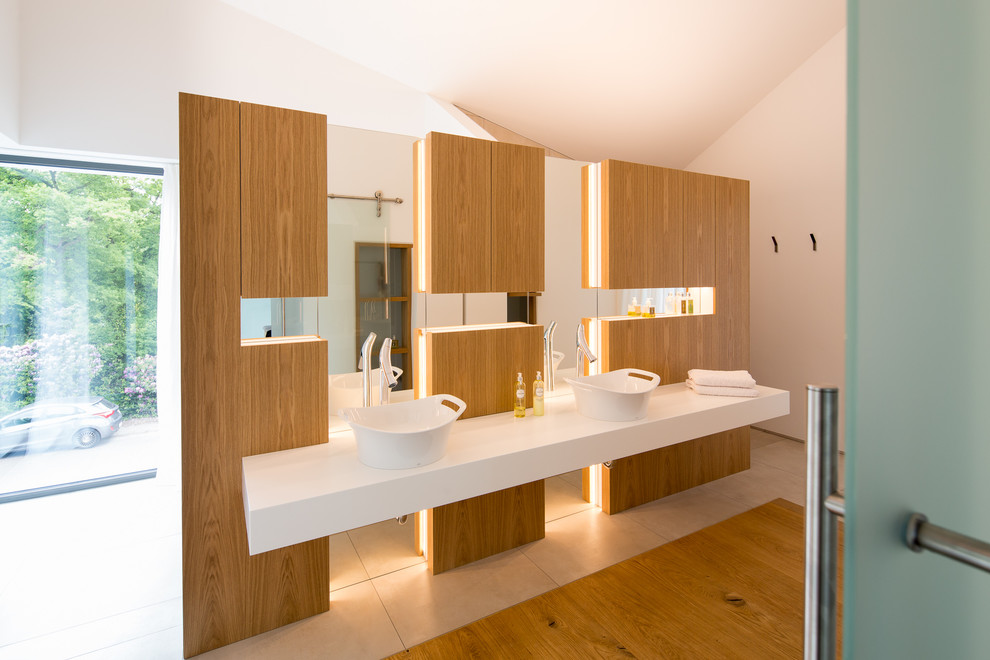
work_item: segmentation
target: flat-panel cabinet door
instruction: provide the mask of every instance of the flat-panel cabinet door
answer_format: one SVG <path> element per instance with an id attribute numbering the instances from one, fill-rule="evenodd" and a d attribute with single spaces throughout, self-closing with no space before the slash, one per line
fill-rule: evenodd
<path id="1" fill-rule="evenodd" d="M 601 217 L 602 287 L 610 289 L 643 288 L 646 265 L 650 258 L 650 249 L 648 231 L 650 225 L 648 196 L 649 166 L 614 160 L 607 160 L 602 162 L 602 212 Z"/>
<path id="2" fill-rule="evenodd" d="M 251 104 L 240 103 L 241 200 L 241 296 L 248 298 L 286 297 L 318 297 L 327 295 L 327 123 L 324 115 Z"/>
<path id="3" fill-rule="evenodd" d="M 492 142 L 492 246 L 493 252 L 492 291 L 505 292 L 535 292 L 544 290 L 544 253 L 545 159 L 543 149 L 507 143 Z"/>
<path id="4" fill-rule="evenodd" d="M 651 288 L 671 288 L 683 286 L 683 230 L 685 213 L 684 206 L 684 185 L 681 171 L 651 166 L 649 176 L 649 223 L 647 235 L 647 244 L 655 251 L 647 261 L 647 286 Z"/>
<path id="5" fill-rule="evenodd" d="M 430 293 L 466 293 L 491 291 L 492 237 L 491 214 L 492 187 L 491 166 L 492 152 L 489 141 L 431 132 L 426 138 L 427 168 L 425 187 L 429 196 L 428 221 L 425 226 L 428 268 L 426 290 Z"/>
<path id="6" fill-rule="evenodd" d="M 688 172 L 680 172 L 683 183 L 684 236 L 683 249 L 683 278 L 680 286 L 691 287 L 715 287 L 715 176 Z"/>

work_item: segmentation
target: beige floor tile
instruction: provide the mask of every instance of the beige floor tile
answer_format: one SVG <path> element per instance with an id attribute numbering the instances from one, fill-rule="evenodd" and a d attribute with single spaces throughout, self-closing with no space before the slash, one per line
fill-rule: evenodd
<path id="1" fill-rule="evenodd" d="M 368 579 L 369 576 L 354 547 L 347 533 L 345 532 L 330 536 L 330 587 L 332 591 L 346 587 Z"/>
<path id="2" fill-rule="evenodd" d="M 399 652 L 404 648 L 374 587 L 370 580 L 333 592 L 329 611 L 198 656 L 196 660 L 275 660 L 282 659 L 303 660 L 308 659 L 331 660 L 339 658 L 348 660 L 377 659 Z"/>
<path id="3" fill-rule="evenodd" d="M 695 488 L 625 511 L 621 515 L 628 517 L 664 538 L 672 540 L 684 536 L 751 509 L 747 504 L 701 488 Z"/>
<path id="4" fill-rule="evenodd" d="M 408 647 L 422 642 L 552 589 L 557 585 L 517 549 L 512 550 L 433 576 L 425 564 L 398 571 L 372 580 L 404 644 Z"/>
<path id="5" fill-rule="evenodd" d="M 761 430 L 757 428 L 751 427 L 750 437 L 751 449 L 754 449 L 771 444 L 783 440 L 780 436 Z"/>
<path id="6" fill-rule="evenodd" d="M 582 470 L 579 469 L 566 473 L 557 476 L 580 489 L 582 486 Z"/>
<path id="7" fill-rule="evenodd" d="M 752 449 L 751 454 L 752 461 L 761 463 L 784 470 L 796 475 L 804 474 L 807 468 L 806 447 L 804 443 L 778 438 L 778 441 L 761 447 Z"/>
<path id="8" fill-rule="evenodd" d="M 137 658 L 144 660 L 180 660 L 183 656 L 181 627 L 177 626 L 169 629 L 78 656 L 74 656 L 74 660 L 133 660 Z"/>
<path id="9" fill-rule="evenodd" d="M 413 517 L 411 514 L 403 526 L 393 519 L 358 528 L 347 532 L 356 552 L 369 576 L 373 578 L 398 570 L 426 562 L 424 558 L 416 552 L 415 527 Z"/>
<path id="10" fill-rule="evenodd" d="M 750 469 L 698 487 L 744 503 L 750 508 L 755 507 L 778 498 L 783 498 L 803 506 L 805 497 L 805 481 L 803 475 L 795 475 L 787 471 L 754 461 Z"/>
<path id="11" fill-rule="evenodd" d="M 580 483 L 576 486 L 562 477 L 552 477 L 544 481 L 545 487 L 545 520 L 549 522 L 593 507 L 583 499 Z"/>
<path id="12" fill-rule="evenodd" d="M 559 586 L 663 544 L 667 539 L 647 529 L 630 518 L 622 515 L 610 516 L 594 508 L 546 524 L 546 537 L 522 548 L 524 554 L 548 574 Z"/>
<path id="13" fill-rule="evenodd" d="M 107 649 L 128 643 L 136 639 L 161 632 L 181 625 L 181 600 L 179 598 L 79 625 L 73 626 L 51 633 L 0 648 L 0 660 L 18 660 L 28 658 L 35 660 L 55 660 Z M 176 650 L 177 654 L 168 657 L 181 657 L 181 644 Z"/>

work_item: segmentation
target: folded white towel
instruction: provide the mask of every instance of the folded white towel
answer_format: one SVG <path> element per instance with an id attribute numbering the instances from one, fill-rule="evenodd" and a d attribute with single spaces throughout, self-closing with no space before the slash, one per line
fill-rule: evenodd
<path id="1" fill-rule="evenodd" d="M 759 391 L 754 388 L 738 387 L 709 386 L 699 384 L 690 378 L 685 381 L 687 386 L 699 394 L 721 396 L 751 397 L 755 397 L 759 395 Z"/>
<path id="2" fill-rule="evenodd" d="M 688 371 L 688 378 L 700 385 L 719 387 L 730 387 L 751 388 L 755 386 L 756 382 L 748 371 L 743 370 L 737 371 L 720 371 L 714 370 L 692 369 Z"/>

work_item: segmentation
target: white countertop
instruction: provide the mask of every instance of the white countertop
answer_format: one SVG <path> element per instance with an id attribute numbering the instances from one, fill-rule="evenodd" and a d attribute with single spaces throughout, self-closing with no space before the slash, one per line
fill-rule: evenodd
<path id="1" fill-rule="evenodd" d="M 329 443 L 243 458 L 243 494 L 250 552 L 256 554 L 586 467 L 788 414 L 789 392 L 757 385 L 760 395 L 752 398 L 704 396 L 692 392 L 682 383 L 658 387 L 651 399 L 647 418 L 632 422 L 603 422 L 578 415 L 572 394 L 546 398 L 546 416 L 514 418 L 511 412 L 463 420 L 453 424 L 446 455 L 434 464 L 406 470 L 384 470 L 367 467 L 358 461 L 354 435 L 349 431 L 331 434 Z"/>

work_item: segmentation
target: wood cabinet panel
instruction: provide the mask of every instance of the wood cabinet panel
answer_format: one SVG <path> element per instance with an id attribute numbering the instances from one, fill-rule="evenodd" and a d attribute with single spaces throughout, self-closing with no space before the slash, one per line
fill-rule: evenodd
<path id="1" fill-rule="evenodd" d="M 326 296 L 328 288 L 327 265 L 327 123 L 324 115 L 243 103 L 240 107 L 241 183 L 241 296 L 248 298 Z"/>
<path id="2" fill-rule="evenodd" d="M 750 368 L 750 287 L 749 228 L 749 181 L 719 177 L 716 186 L 716 296 L 716 352 L 718 369 L 735 370 Z"/>
<path id="3" fill-rule="evenodd" d="M 527 407 L 532 405 L 531 383 L 537 371 L 543 369 L 543 327 L 538 324 L 505 328 L 444 332 L 428 332 L 426 339 L 426 362 L 428 366 L 425 395 L 445 393 L 459 397 L 468 404 L 461 418 L 467 418 L 511 411 L 514 405 L 513 387 L 517 373 L 521 372 L 527 385 Z"/>
<path id="4" fill-rule="evenodd" d="M 328 610 L 328 544 L 323 539 L 252 557 L 248 554 L 242 487 L 242 456 L 327 441 L 327 363 L 325 342 L 242 348 L 240 336 L 241 259 L 241 166 L 240 114 L 237 102 L 185 94 L 179 95 L 180 183 L 180 265 L 182 424 L 183 647 L 186 658 Z"/>
<path id="5" fill-rule="evenodd" d="M 708 287 L 715 286 L 715 176 L 680 171 L 679 176 L 683 184 L 684 242 L 682 287 Z"/>
<path id="6" fill-rule="evenodd" d="M 543 149 L 506 143 L 492 142 L 492 291 L 507 292 L 535 292 L 544 290 L 544 270 L 545 158 Z"/>
<path id="7" fill-rule="evenodd" d="M 429 197 L 425 230 L 427 269 L 426 291 L 432 293 L 463 293 L 491 291 L 492 247 L 491 211 L 492 207 L 491 146 L 489 141 L 431 132 L 426 139 L 426 190 Z"/>
<path id="8" fill-rule="evenodd" d="M 238 578 L 241 564 L 225 545 L 232 521 L 229 517 L 230 492 L 239 490 L 240 475 L 231 470 L 237 449 L 237 409 L 226 404 L 238 397 L 239 300 L 239 118 L 238 103 L 180 93 L 180 213 L 183 220 L 180 235 L 180 260 L 181 354 L 183 614 L 184 655 L 188 657 L 245 637 L 240 603 L 249 599 L 245 586 Z"/>
<path id="9" fill-rule="evenodd" d="M 650 252 L 647 236 L 650 207 L 647 196 L 650 167 L 643 165 L 614 160 L 602 161 L 601 253 L 602 287 L 611 289 L 642 288 Z"/>
<path id="10" fill-rule="evenodd" d="M 685 210 L 684 205 L 684 186 L 680 171 L 666 168 L 653 167 L 649 168 L 649 182 L 648 197 L 650 210 L 647 231 L 647 243 L 652 253 L 647 262 L 647 286 L 653 288 L 673 288 L 683 286 L 683 266 Z"/>
<path id="11" fill-rule="evenodd" d="M 660 375 L 662 384 L 682 382 L 687 378 L 687 370 L 694 368 L 714 368 L 715 336 L 715 317 L 711 315 L 687 315 L 671 317 L 613 319 L 601 321 L 602 349 L 602 372 L 632 367 L 651 371 Z"/>
<path id="12" fill-rule="evenodd" d="M 429 510 L 427 514 L 427 559 L 431 572 L 435 574 L 544 538 L 545 534 L 545 492 L 543 479 L 523 485 L 498 491 Z"/>
<path id="13" fill-rule="evenodd" d="M 749 428 L 744 427 L 612 461 L 611 467 L 602 469 L 602 511 L 613 514 L 750 468 L 750 451 Z"/>

